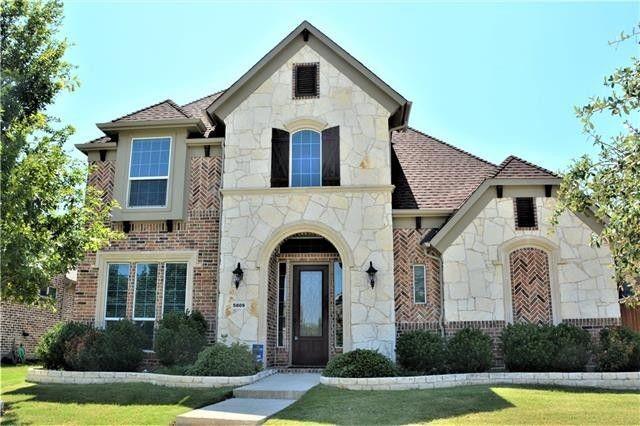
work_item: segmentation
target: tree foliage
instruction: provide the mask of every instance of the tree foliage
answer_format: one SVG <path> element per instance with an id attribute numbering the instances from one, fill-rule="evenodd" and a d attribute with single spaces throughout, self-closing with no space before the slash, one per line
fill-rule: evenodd
<path id="1" fill-rule="evenodd" d="M 640 287 L 638 281 L 640 274 L 640 130 L 637 126 L 640 122 L 640 58 L 632 58 L 630 65 L 618 69 L 604 80 L 609 95 L 592 97 L 587 105 L 576 108 L 576 113 L 582 124 L 584 131 L 593 141 L 599 152 L 595 158 L 585 155 L 574 161 L 564 175 L 558 194 L 558 202 L 553 219 L 557 224 L 560 214 L 565 210 L 593 213 L 598 220 L 604 224 L 604 231 L 594 237 L 594 245 L 608 244 L 612 252 L 617 282 L 632 289 L 631 295 L 624 301 L 633 304 L 639 301 Z M 598 118 L 618 124 L 620 128 L 618 134 L 605 136 L 596 131 Z M 617 42 L 637 42 L 640 26 L 630 35 L 622 34 Z"/>
<path id="2" fill-rule="evenodd" d="M 59 36 L 63 15 L 61 2 L 54 0 L 34 1 L 11 0 L 0 3 L 0 49 L 2 53 L 0 98 L 1 112 L 0 176 L 1 204 L 0 240 L 1 296 L 23 303 L 34 303 L 38 301 L 39 289 L 47 285 L 54 276 L 74 268 L 87 251 L 97 250 L 119 235 L 108 227 L 109 213 L 114 203 L 102 200 L 102 194 L 95 188 L 84 189 L 88 170 L 84 165 L 70 158 L 62 146 L 73 132 L 72 126 L 61 126 L 59 120 L 46 114 L 45 110 L 61 91 L 74 90 L 78 83 L 73 74 L 73 66 L 63 59 L 69 42 Z"/>

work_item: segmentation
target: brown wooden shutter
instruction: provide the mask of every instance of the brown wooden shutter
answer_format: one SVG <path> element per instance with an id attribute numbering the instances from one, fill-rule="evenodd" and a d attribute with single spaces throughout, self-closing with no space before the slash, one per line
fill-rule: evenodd
<path id="1" fill-rule="evenodd" d="M 281 129 L 273 128 L 272 131 L 272 148 L 271 171 L 271 187 L 289 187 L 289 132 Z"/>
<path id="2" fill-rule="evenodd" d="M 326 129 L 322 132 L 322 186 L 340 186 L 340 147 L 339 126 L 330 128 Z"/>

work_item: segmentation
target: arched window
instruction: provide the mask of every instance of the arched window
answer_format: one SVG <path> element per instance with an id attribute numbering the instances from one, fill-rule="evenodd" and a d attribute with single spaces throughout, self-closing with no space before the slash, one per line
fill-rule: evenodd
<path id="1" fill-rule="evenodd" d="M 312 130 L 301 130 L 292 134 L 291 139 L 291 178 L 290 187 L 321 186 L 322 182 L 321 163 L 322 156 L 321 151 L 321 137 L 320 133 Z"/>

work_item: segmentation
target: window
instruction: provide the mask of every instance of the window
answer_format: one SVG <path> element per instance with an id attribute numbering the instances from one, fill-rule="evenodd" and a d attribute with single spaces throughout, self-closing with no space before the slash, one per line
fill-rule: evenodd
<path id="1" fill-rule="evenodd" d="M 426 304 L 426 280 L 425 265 L 413 265 L 413 281 L 414 303 L 417 304 Z"/>
<path id="2" fill-rule="evenodd" d="M 342 266 L 341 262 L 335 261 L 333 266 L 334 278 L 334 307 L 335 313 L 334 318 L 335 342 L 335 346 L 340 348 L 343 347 L 343 293 L 342 289 L 343 285 L 342 280 Z"/>
<path id="3" fill-rule="evenodd" d="M 49 286 L 49 287 L 42 288 L 40 291 L 40 296 L 44 298 L 50 298 L 54 300 L 56 300 L 57 294 L 57 289 L 54 287 Z"/>
<path id="4" fill-rule="evenodd" d="M 167 203 L 167 195 L 171 138 L 167 137 L 157 138 L 133 139 L 132 143 L 129 176 L 129 186 L 128 207 L 165 207 Z"/>
<path id="5" fill-rule="evenodd" d="M 316 186 L 320 186 L 322 181 L 321 168 L 321 142 L 320 133 L 310 130 L 302 130 L 293 134 L 291 138 L 291 187 Z"/>
<path id="6" fill-rule="evenodd" d="M 319 96 L 319 63 L 307 63 L 303 64 L 294 64 L 293 69 L 293 91 L 294 89 L 293 98 L 314 98 Z"/>
<path id="7" fill-rule="evenodd" d="M 107 290 L 105 316 L 106 321 L 120 320 L 126 316 L 127 294 L 128 288 L 129 270 L 130 266 L 127 262 L 122 264 L 108 264 Z"/>
<path id="8" fill-rule="evenodd" d="M 166 263 L 165 268 L 164 293 L 163 314 L 170 312 L 184 312 L 186 308 L 186 292 L 187 270 L 187 263 Z"/>
<path id="9" fill-rule="evenodd" d="M 285 313 L 286 285 L 286 263 L 279 263 L 278 284 L 278 303 L 277 346 L 282 347 L 284 346 L 285 332 L 286 317 Z"/>
<path id="10" fill-rule="evenodd" d="M 516 229 L 529 229 L 537 227 L 535 205 L 535 199 L 532 197 L 523 197 L 521 198 L 515 198 L 515 209 Z"/>
<path id="11" fill-rule="evenodd" d="M 137 263 L 136 267 L 133 318 L 134 322 L 140 326 L 142 330 L 148 338 L 149 345 L 153 341 L 153 337 L 155 318 L 156 290 L 158 264 L 149 263 Z"/>

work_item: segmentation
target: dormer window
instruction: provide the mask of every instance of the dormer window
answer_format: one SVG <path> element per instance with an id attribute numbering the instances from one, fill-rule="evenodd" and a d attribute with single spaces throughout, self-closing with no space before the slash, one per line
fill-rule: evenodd
<path id="1" fill-rule="evenodd" d="M 169 174 L 169 166 L 171 146 L 171 137 L 156 137 L 154 138 L 137 138 L 132 140 L 131 156 L 129 174 L 129 184 L 128 207 L 167 207 L 167 193 Z"/>
<path id="2" fill-rule="evenodd" d="M 294 99 L 305 98 L 314 98 L 319 97 L 319 63 L 304 63 L 302 64 L 294 64 L 293 69 L 293 95 Z"/>
<path id="3" fill-rule="evenodd" d="M 291 178 L 290 187 L 317 186 L 321 186 L 321 137 L 320 133 L 312 130 L 302 130 L 292 134 L 291 139 Z"/>

